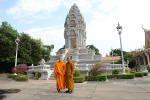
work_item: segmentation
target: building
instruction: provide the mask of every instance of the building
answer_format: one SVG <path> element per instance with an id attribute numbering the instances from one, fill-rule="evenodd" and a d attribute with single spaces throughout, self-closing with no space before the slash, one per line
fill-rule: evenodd
<path id="1" fill-rule="evenodd" d="M 90 69 L 91 65 L 95 64 L 101 61 L 101 55 L 95 55 L 95 51 L 87 49 L 86 46 L 86 24 L 82 15 L 80 12 L 80 11 L 76 4 L 74 4 L 70 9 L 65 21 L 64 28 L 65 28 L 64 30 L 65 48 L 66 49 L 62 49 L 58 51 L 57 50 L 56 56 L 52 56 L 50 62 L 50 63 L 52 66 L 59 56 L 62 60 L 66 61 L 67 56 L 68 57 L 71 57 L 73 61 L 74 61 L 77 68 L 81 71 L 88 71 Z"/>
<path id="2" fill-rule="evenodd" d="M 143 28 L 145 35 L 145 47 L 142 49 L 140 49 L 133 51 L 133 54 L 136 60 L 136 65 L 145 66 L 150 66 L 150 30 L 145 29 Z"/>

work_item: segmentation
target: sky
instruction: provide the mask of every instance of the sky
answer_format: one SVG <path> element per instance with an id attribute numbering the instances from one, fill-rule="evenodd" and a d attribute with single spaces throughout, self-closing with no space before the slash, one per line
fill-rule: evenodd
<path id="1" fill-rule="evenodd" d="M 150 8 L 149 3 L 150 5 L 150 0 L 0 0 L 0 23 L 6 21 L 12 25 L 16 29 L 20 32 L 24 32 L 28 34 L 33 38 L 37 39 L 41 39 L 45 45 L 49 45 L 54 44 L 55 47 L 52 53 L 53 55 L 60 48 L 65 44 L 64 37 L 64 25 L 66 16 L 68 13 L 70 8 L 74 3 L 78 6 L 83 17 L 86 23 L 86 29 L 87 37 L 86 44 L 88 45 L 92 44 L 97 47 L 102 55 L 104 56 L 109 53 L 111 49 L 120 48 L 119 36 L 116 28 L 118 21 L 123 28 L 122 33 L 122 40 L 123 50 L 127 51 L 131 51 L 139 48 L 143 48 L 145 43 L 145 34 L 142 28 L 150 29 L 150 14 L 149 12 Z"/>

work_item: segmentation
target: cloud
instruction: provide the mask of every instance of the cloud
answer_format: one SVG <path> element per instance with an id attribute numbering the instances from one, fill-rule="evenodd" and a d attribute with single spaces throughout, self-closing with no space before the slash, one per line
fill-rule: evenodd
<path id="1" fill-rule="evenodd" d="M 36 20 L 34 19 L 40 19 L 45 18 L 48 16 L 46 15 L 51 15 L 52 19 L 55 19 L 61 11 L 63 9 L 60 9 L 62 6 L 68 9 L 68 12 L 73 3 L 76 3 L 81 11 L 81 12 L 86 20 L 85 20 L 87 28 L 87 44 L 93 44 L 100 49 L 100 52 L 104 55 L 109 52 L 111 48 L 120 48 L 119 37 L 116 28 L 118 21 L 119 21 L 123 28 L 122 35 L 122 37 L 123 49 L 128 51 L 143 47 L 144 45 L 144 33 L 141 27 L 142 24 L 145 28 L 150 28 L 150 13 L 148 13 L 150 8 L 149 3 L 150 5 L 150 0 L 18 0 L 18 2 L 11 8 L 7 10 L 7 13 L 13 16 L 18 20 L 24 23 L 33 23 L 31 22 Z M 41 38 L 45 45 L 46 44 L 54 44 L 56 48 L 55 48 L 54 52 L 55 51 L 64 45 L 63 26 L 62 22 L 59 23 L 57 27 L 53 26 L 48 26 L 40 28 L 37 28 L 33 26 L 33 28 L 31 29 L 26 30 L 32 37 L 37 38 Z M 52 12 L 58 13 L 56 17 L 56 15 L 52 15 Z M 90 21 L 89 19 L 90 16 Z"/>
<path id="2" fill-rule="evenodd" d="M 22 19 L 24 19 L 23 22 L 25 22 L 24 20 L 28 21 L 30 19 L 31 21 L 31 18 L 33 22 L 34 21 L 33 19 L 45 18 L 46 16 L 44 15 L 50 14 L 52 12 L 56 11 L 61 3 L 61 1 L 59 0 L 18 0 L 14 6 L 10 8 L 6 11 L 7 14 L 12 15 L 13 18 L 22 22 Z"/>
<path id="3" fill-rule="evenodd" d="M 25 31 L 25 33 L 27 33 L 32 37 L 36 39 L 41 39 L 44 44 L 49 45 L 54 44 L 55 48 L 54 46 L 54 52 L 53 50 L 52 54 L 55 54 L 56 51 L 64 45 L 64 36 L 63 31 L 64 33 L 63 27 L 55 26 L 51 27 L 36 28 L 30 29 Z"/>

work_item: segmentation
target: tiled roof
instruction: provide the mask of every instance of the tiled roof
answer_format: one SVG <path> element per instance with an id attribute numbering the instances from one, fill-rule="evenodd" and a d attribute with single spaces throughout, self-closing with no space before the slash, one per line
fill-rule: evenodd
<path id="1" fill-rule="evenodd" d="M 120 56 L 112 56 L 114 57 L 110 56 L 105 56 L 107 57 L 102 57 L 102 62 L 116 62 L 120 60 L 121 59 Z"/>

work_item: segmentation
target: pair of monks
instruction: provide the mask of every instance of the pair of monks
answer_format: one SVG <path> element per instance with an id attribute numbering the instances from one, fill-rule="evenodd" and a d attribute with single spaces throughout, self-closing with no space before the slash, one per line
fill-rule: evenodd
<path id="1" fill-rule="evenodd" d="M 67 88 L 68 90 L 64 92 L 67 93 L 72 93 L 74 89 L 73 72 L 74 74 L 74 64 L 68 56 L 66 64 L 59 58 L 54 65 L 54 74 L 56 79 L 56 83 L 57 91 L 59 92 L 64 89 Z"/>

